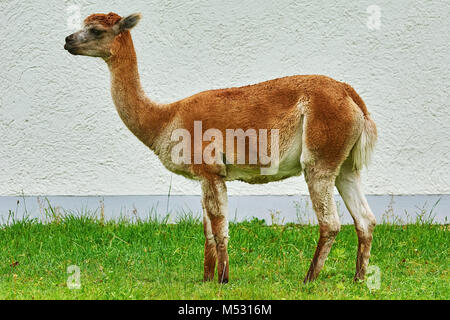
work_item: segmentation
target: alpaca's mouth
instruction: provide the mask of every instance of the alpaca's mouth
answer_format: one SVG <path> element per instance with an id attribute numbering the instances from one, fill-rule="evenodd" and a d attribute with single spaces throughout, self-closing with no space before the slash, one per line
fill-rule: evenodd
<path id="1" fill-rule="evenodd" d="M 68 51 L 69 53 L 73 55 L 77 55 L 76 48 L 77 50 L 77 48 L 70 45 L 66 43 L 64 46 L 64 49 Z"/>

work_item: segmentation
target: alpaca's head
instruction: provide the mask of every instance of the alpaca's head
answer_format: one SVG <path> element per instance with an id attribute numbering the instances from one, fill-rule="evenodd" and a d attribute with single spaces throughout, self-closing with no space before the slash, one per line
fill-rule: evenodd
<path id="1" fill-rule="evenodd" d="M 84 27 L 80 30 L 66 37 L 65 49 L 74 55 L 81 55 L 97 57 L 101 57 L 105 59 L 109 58 L 112 54 L 113 45 L 118 36 L 126 32 L 134 27 L 138 23 L 141 18 L 141 14 L 133 14 L 123 18 L 113 12 L 108 14 L 92 14 L 84 20 Z"/>

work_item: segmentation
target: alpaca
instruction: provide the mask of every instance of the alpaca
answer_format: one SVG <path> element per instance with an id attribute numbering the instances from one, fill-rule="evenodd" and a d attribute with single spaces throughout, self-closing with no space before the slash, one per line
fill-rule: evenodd
<path id="1" fill-rule="evenodd" d="M 202 193 L 203 221 L 205 238 L 204 253 L 204 281 L 214 280 L 216 265 L 219 283 L 228 283 L 229 277 L 227 199 L 226 181 L 238 180 L 250 183 L 266 183 L 304 174 L 315 213 L 318 219 L 320 235 L 315 253 L 304 281 L 308 282 L 317 279 L 341 226 L 332 193 L 335 185 L 353 218 L 358 239 L 355 280 L 364 279 L 369 259 L 373 232 L 376 222 L 372 212 L 361 189 L 360 172 L 363 165 L 367 165 L 377 138 L 376 126 L 369 113 L 364 102 L 350 85 L 321 75 L 303 75 L 291 76 L 242 87 L 206 91 L 169 104 L 159 104 L 149 99 L 141 88 L 136 56 L 130 31 L 141 18 L 141 14 L 133 14 L 124 18 L 114 13 L 91 15 L 85 19 L 83 29 L 67 37 L 64 48 L 73 55 L 82 55 L 102 58 L 108 65 L 111 75 L 111 89 L 113 101 L 120 117 L 131 132 L 154 152 L 169 171 L 200 181 Z M 244 164 L 238 159 L 248 159 L 258 147 L 250 134 L 258 131 L 264 133 L 271 132 L 271 140 L 264 139 L 273 156 L 276 152 L 275 170 L 268 174 L 260 171 L 268 165 L 261 158 Z M 181 150 L 185 161 L 174 161 L 174 149 L 180 146 L 180 136 L 174 132 L 188 133 L 191 137 L 198 133 L 204 139 L 193 146 L 189 141 L 183 141 L 185 148 Z M 238 128 L 244 134 L 243 141 L 254 141 L 235 152 L 235 141 L 225 147 L 223 137 L 234 133 L 234 139 L 238 136 Z M 213 161 L 198 161 L 208 151 Z M 199 121 L 204 131 L 197 132 Z M 264 149 L 260 141 L 259 150 Z"/>

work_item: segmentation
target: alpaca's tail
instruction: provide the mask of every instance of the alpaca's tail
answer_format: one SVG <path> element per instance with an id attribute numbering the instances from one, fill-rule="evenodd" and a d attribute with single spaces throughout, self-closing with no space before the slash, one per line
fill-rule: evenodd
<path id="1" fill-rule="evenodd" d="M 353 170 L 361 170 L 364 165 L 368 166 L 374 148 L 377 140 L 377 129 L 375 123 L 368 113 L 364 118 L 363 130 L 355 145 L 354 145 L 350 155 L 352 159 L 353 163 Z"/>
<path id="2" fill-rule="evenodd" d="M 353 170 L 361 170 L 364 165 L 368 166 L 374 148 L 377 140 L 377 130 L 375 122 L 372 119 L 364 102 L 354 89 L 349 84 L 342 82 L 344 88 L 347 93 L 351 98 L 358 106 L 362 112 L 364 117 L 363 131 L 351 151 L 350 156 L 353 162 Z"/>

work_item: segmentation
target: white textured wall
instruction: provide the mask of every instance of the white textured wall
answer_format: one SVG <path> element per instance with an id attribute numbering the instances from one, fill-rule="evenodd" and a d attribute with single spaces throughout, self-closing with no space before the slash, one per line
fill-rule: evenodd
<path id="1" fill-rule="evenodd" d="M 114 11 L 122 15 L 139 11 L 143 13 L 143 20 L 133 32 L 143 85 L 150 97 L 161 102 L 168 102 L 208 89 L 250 84 L 277 77 L 295 74 L 325 74 L 352 84 L 365 100 L 378 125 L 379 142 L 372 165 L 365 176 L 366 191 L 372 194 L 433 194 L 450 193 L 450 117 L 449 106 L 450 78 L 449 67 L 450 1 L 251 1 L 239 0 L 217 1 L 122 1 L 66 1 L 56 0 L 22 1 L 0 0 L 0 195 L 31 194 L 51 195 L 136 194 L 167 194 L 172 175 L 159 163 L 157 158 L 126 129 L 117 115 L 110 96 L 108 69 L 101 59 L 71 56 L 63 50 L 64 37 L 73 31 L 67 28 L 67 7 L 79 4 L 83 18 L 91 13 Z M 284 194 L 307 193 L 303 178 L 296 177 L 283 182 L 257 186 L 231 182 L 229 188 L 230 194 Z M 172 194 L 196 194 L 200 191 L 197 184 L 173 175 Z M 381 10 L 381 30 L 371 30 L 366 26 L 368 5 L 378 5 Z"/>

